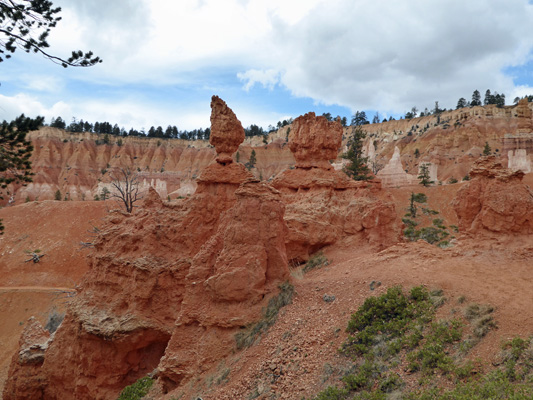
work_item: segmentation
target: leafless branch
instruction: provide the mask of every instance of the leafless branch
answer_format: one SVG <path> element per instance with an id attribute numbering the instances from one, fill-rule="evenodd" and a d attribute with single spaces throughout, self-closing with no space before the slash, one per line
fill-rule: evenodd
<path id="1" fill-rule="evenodd" d="M 33 263 L 37 263 L 41 261 L 39 260 L 47 254 L 38 254 L 34 252 L 30 253 L 31 256 L 32 257 L 27 260 L 24 261 L 27 262 L 33 261 Z"/>
<path id="2" fill-rule="evenodd" d="M 139 191 L 139 183 L 137 174 L 128 168 L 127 169 L 121 168 L 120 171 L 120 178 L 112 175 L 112 180 L 111 184 L 114 188 L 116 192 L 111 195 L 111 198 L 116 198 L 124 205 L 126 212 L 130 213 L 133 211 L 134 203 L 141 199 Z"/>

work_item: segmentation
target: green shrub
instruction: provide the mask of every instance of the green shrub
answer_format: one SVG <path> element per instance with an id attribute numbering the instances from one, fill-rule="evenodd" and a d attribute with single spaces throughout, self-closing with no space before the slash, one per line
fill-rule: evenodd
<path id="1" fill-rule="evenodd" d="M 411 325 L 417 320 L 426 321 L 430 312 L 429 292 L 423 287 L 412 288 L 410 297 L 405 296 L 400 287 L 388 288 L 386 293 L 381 296 L 368 298 L 355 314 L 353 314 L 348 324 L 347 331 L 350 335 L 341 350 L 345 354 L 355 356 L 368 354 L 372 351 L 375 344 L 384 340 L 390 344 L 391 340 L 403 336 Z M 384 353 L 395 354 L 394 348 Z M 393 341 L 391 346 L 398 346 Z"/>
<path id="2" fill-rule="evenodd" d="M 312 400 L 341 400 L 346 398 L 346 397 L 349 393 L 349 391 L 343 388 L 339 388 L 330 386 L 329 387 L 317 395 L 316 397 L 312 398 Z"/>
<path id="3" fill-rule="evenodd" d="M 316 268 L 322 268 L 320 267 L 329 265 L 329 261 L 324 255 L 321 251 L 320 251 L 311 256 L 310 258 L 307 262 L 303 268 L 303 272 L 308 272 Z"/>
<path id="4" fill-rule="evenodd" d="M 237 333 L 235 337 L 237 349 L 240 349 L 251 346 L 261 334 L 267 331 L 269 327 L 273 325 L 277 319 L 277 316 L 281 308 L 291 303 L 294 292 L 294 286 L 288 282 L 284 282 L 278 286 L 280 290 L 279 294 L 270 299 L 266 309 L 263 312 L 263 318 L 259 321 L 247 327 L 241 332 Z"/>
<path id="5" fill-rule="evenodd" d="M 139 400 L 143 398 L 148 392 L 155 381 L 151 378 L 147 377 L 143 377 L 132 384 L 124 388 L 120 394 L 117 400 Z"/>
<path id="6" fill-rule="evenodd" d="M 398 287 L 391 288 L 381 296 L 367 298 L 361 307 L 352 315 L 347 328 L 349 336 L 339 351 L 353 358 L 354 365 L 341 381 L 342 387 L 329 387 L 316 396 L 312 400 L 334 400 L 363 399 L 367 400 L 406 399 L 414 400 L 533 399 L 533 339 L 515 338 L 503 344 L 501 358 L 496 370 L 483 375 L 479 365 L 461 358 L 462 347 L 472 347 L 483 338 L 471 336 L 462 341 L 464 325 L 471 325 L 474 332 L 479 323 L 482 327 L 492 322 L 493 308 L 485 305 L 471 304 L 464 309 L 466 324 L 459 320 L 448 320 L 434 321 L 436 308 L 445 296 L 441 290 L 430 291 L 421 286 L 413 288 L 407 295 Z M 418 375 L 420 388 L 408 390 L 400 377 L 406 371 Z M 464 296 L 457 300 L 463 304 Z M 443 384 L 442 377 L 448 380 Z"/>

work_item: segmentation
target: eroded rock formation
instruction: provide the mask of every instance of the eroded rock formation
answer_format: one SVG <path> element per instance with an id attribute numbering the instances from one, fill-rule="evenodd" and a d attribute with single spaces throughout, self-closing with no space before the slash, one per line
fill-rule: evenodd
<path id="1" fill-rule="evenodd" d="M 393 155 L 385 167 L 378 172 L 377 175 L 381 180 L 383 187 L 389 187 L 406 186 L 414 184 L 418 182 L 415 176 L 410 174 L 406 173 L 402 164 L 400 156 L 400 149 L 397 147 L 395 147 Z"/>
<path id="2" fill-rule="evenodd" d="M 325 117 L 316 117 L 311 113 L 297 119 L 298 133 L 289 136 L 289 144 L 297 161 L 296 168 L 286 170 L 274 178 L 272 185 L 281 192 L 286 206 L 285 218 L 289 231 L 287 241 L 287 254 L 289 259 L 298 262 L 307 260 L 311 254 L 326 246 L 342 240 L 352 241 L 359 244 L 369 242 L 379 249 L 398 241 L 398 228 L 395 221 L 395 209 L 389 195 L 381 191 L 381 184 L 379 180 L 354 182 L 342 172 L 334 170 L 328 160 L 333 153 L 333 149 L 338 147 L 342 138 L 341 122 L 328 122 Z M 329 150 L 320 151 L 322 147 Z"/>
<path id="3" fill-rule="evenodd" d="M 516 150 L 508 150 L 508 168 L 514 171 L 520 170 L 525 173 L 531 173 L 531 162 L 530 157 L 528 157 L 526 149 L 518 149 Z"/>
<path id="4" fill-rule="evenodd" d="M 213 96 L 211 103 L 212 114 L 211 115 L 211 128 L 210 143 L 215 147 L 217 154 L 216 161 L 222 164 L 228 164 L 233 162 L 232 156 L 237 150 L 239 146 L 244 140 L 245 136 L 243 127 L 231 109 L 226 104 L 226 103 L 217 96 Z"/>
<path id="5" fill-rule="evenodd" d="M 286 227 L 283 219 L 284 206 L 277 191 L 264 183 L 259 183 L 242 164 L 226 162 L 228 153 L 237 143 L 242 127 L 227 107 L 220 107 L 220 100 L 214 97 L 212 120 L 219 133 L 231 135 L 231 127 L 236 127 L 237 133 L 225 142 L 219 137 L 217 146 L 218 158 L 204 169 L 197 181 L 198 187 L 195 194 L 177 205 L 164 204 L 153 188 L 133 215 L 117 211 L 111 212 L 93 245 L 95 250 L 90 259 L 90 270 L 86 275 L 76 297 L 70 305 L 64 321 L 47 350 L 42 364 L 37 367 L 12 369 L 9 379 L 9 390 L 16 394 L 17 388 L 35 387 L 29 376 L 39 376 L 39 394 L 31 397 L 48 399 L 71 398 L 81 399 L 114 398 L 123 387 L 155 369 L 162 359 L 160 379 L 165 389 L 170 389 L 192 376 L 234 348 L 234 331 L 258 318 L 270 295 L 277 290 L 277 284 L 289 277 L 285 248 Z"/>
<path id="6" fill-rule="evenodd" d="M 388 195 L 382 192 L 379 181 L 355 182 L 330 166 L 328 159 L 335 157 L 340 145 L 342 130 L 339 122 L 330 123 L 324 118 L 309 114 L 298 120 L 296 133 L 290 139 L 298 166 L 277 176 L 272 185 L 257 180 L 242 164 L 230 161 L 239 144 L 242 127 L 230 109 L 215 96 L 212 103 L 213 144 L 219 154 L 199 175 L 195 194 L 175 204 L 164 203 L 153 187 L 133 214 L 115 211 L 109 213 L 98 237 L 93 241 L 94 251 L 89 258 L 90 268 L 69 307 L 65 319 L 46 348 L 38 366 L 12 366 L 8 386 L 12 393 L 33 390 L 31 399 L 112 399 L 125 386 L 154 370 L 158 382 L 154 390 L 162 395 L 184 386 L 235 350 L 235 333 L 259 318 L 280 284 L 289 279 L 288 260 L 304 261 L 319 248 L 339 242 L 352 246 L 368 243 L 379 249 L 396 241 L 399 233 L 394 206 Z"/>
<path id="7" fill-rule="evenodd" d="M 527 98 L 522 98 L 518 103 L 515 109 L 515 114 L 517 118 L 517 134 L 526 133 L 533 133 L 533 113 L 529 107 L 528 100 Z"/>
<path id="8" fill-rule="evenodd" d="M 324 117 L 316 117 L 315 113 L 311 112 L 295 119 L 289 137 L 289 147 L 296 158 L 296 168 L 308 168 L 317 167 L 328 170 L 333 168 L 328 160 L 335 160 L 337 156 L 342 143 L 342 136 L 343 130 L 339 121 L 329 121 Z"/>
<path id="9" fill-rule="evenodd" d="M 495 157 L 485 157 L 475 162 L 470 174 L 471 181 L 459 190 L 453 204 L 459 220 L 459 227 L 461 231 L 476 234 L 493 232 L 512 234 L 533 234 L 533 191 L 521 181 L 524 175 L 522 171 L 513 171 L 503 167 Z"/>
<path id="10" fill-rule="evenodd" d="M 13 378 L 8 381 L 4 389 L 3 397 L 5 400 L 28 399 L 37 399 L 42 398 L 46 384 L 46 380 L 41 370 L 41 367 L 44 361 L 44 355 L 50 341 L 50 335 L 33 316 L 28 321 L 20 338 L 19 343 L 20 350 L 12 357 L 9 374 Z"/>
<path id="11" fill-rule="evenodd" d="M 199 372 L 204 370 L 231 352 L 234 347 L 234 336 L 238 329 L 261 317 L 262 299 L 266 294 L 275 290 L 275 284 L 285 280 L 289 277 L 285 246 L 286 227 L 283 219 L 284 207 L 278 192 L 267 184 L 251 180 L 242 184 L 235 193 L 237 200 L 234 207 L 225 213 L 217 231 L 194 257 L 186 279 L 186 289 L 175 329 L 159 368 L 159 375 L 165 392 L 173 389 Z"/>

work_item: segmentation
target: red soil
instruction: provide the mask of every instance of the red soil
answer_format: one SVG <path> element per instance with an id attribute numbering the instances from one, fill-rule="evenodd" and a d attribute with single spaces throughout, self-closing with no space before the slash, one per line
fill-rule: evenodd
<path id="1" fill-rule="evenodd" d="M 257 388 L 260 394 L 259 398 L 266 398 L 273 392 L 280 394 L 282 398 L 297 399 L 314 393 L 333 381 L 327 381 L 326 365 L 342 365 L 343 359 L 336 352 L 346 335 L 345 328 L 349 317 L 368 296 L 382 293 L 389 287 L 400 284 L 406 287 L 423 284 L 430 288 L 443 288 L 450 304 L 455 304 L 458 297 L 464 295 L 468 302 L 488 303 L 494 306 L 498 329 L 491 332 L 471 356 L 490 361 L 496 354 L 502 341 L 516 335 L 525 337 L 533 333 L 533 310 L 530 306 L 533 301 L 531 260 L 533 256 L 533 240 L 527 236 L 508 236 L 496 238 L 468 238 L 459 236 L 457 245 L 443 250 L 424 242 L 397 244 L 377 254 L 367 247 L 355 247 L 339 244 L 325 250 L 330 265 L 304 275 L 294 272 L 295 297 L 292 304 L 282 309 L 277 322 L 257 344 L 248 349 L 236 353 L 199 377 L 197 381 L 182 389 L 187 395 L 201 395 L 203 399 L 232 399 L 245 398 Z M 16 349 L 19 336 L 28 317 L 34 314 L 43 324 L 53 305 L 61 309 L 66 300 L 65 295 L 46 288 L 74 287 L 87 268 L 85 256 L 89 250 L 80 250 L 79 241 L 90 241 L 89 231 L 105 215 L 107 205 L 100 202 L 49 202 L 23 204 L 0 210 L 7 231 L 0 239 L 0 287 L 0 320 L 5 321 L 0 327 L 0 394 L 11 355 Z M 427 188 L 419 187 L 391 189 L 399 218 L 403 216 L 411 191 L 427 193 L 430 208 L 439 210 L 447 225 L 458 224 L 451 203 L 462 183 Z M 47 254 L 40 263 L 24 263 L 26 250 L 40 249 Z M 381 281 L 382 285 L 373 292 L 369 287 L 370 281 Z M 322 299 L 325 294 L 335 296 L 335 301 L 327 303 Z M 227 381 L 215 382 L 227 369 Z M 533 175 L 526 175 L 524 182 L 533 183 Z M 180 392 L 172 392 L 167 397 L 175 396 Z"/>
<path id="2" fill-rule="evenodd" d="M 69 294 L 65 292 L 74 288 L 88 268 L 85 258 L 89 250 L 81 250 L 80 241 L 90 242 L 90 230 L 99 224 L 111 202 L 71 202 L 45 201 L 28 203 L 13 207 L 7 207 L 0 210 L 0 216 L 5 227 L 4 235 L 0 236 L 0 322 L 0 385 L 3 389 L 11 356 L 17 348 L 20 335 L 28 318 L 34 316 L 44 325 L 51 310 L 55 308 L 59 311 L 63 311 Z M 39 263 L 25 262 L 30 257 L 24 252 L 28 250 L 32 251 L 40 249 L 42 254 L 46 254 Z"/>

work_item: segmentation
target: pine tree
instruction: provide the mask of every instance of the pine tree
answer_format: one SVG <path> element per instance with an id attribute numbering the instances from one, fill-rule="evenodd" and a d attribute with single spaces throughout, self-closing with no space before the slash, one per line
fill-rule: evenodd
<path id="1" fill-rule="evenodd" d="M 10 183 L 26 183 L 31 182 L 31 163 L 29 159 L 33 150 L 31 143 L 26 140 L 26 135 L 29 131 L 36 130 L 44 123 L 44 117 L 38 117 L 35 119 L 27 118 L 23 114 L 11 122 L 3 121 L 0 127 L 0 198 L 2 198 L 3 191 Z"/>
<path id="2" fill-rule="evenodd" d="M 364 125 L 369 123 L 367 119 L 366 114 L 364 111 L 358 112 L 360 111 L 356 111 L 356 112 L 353 116 L 351 121 L 351 125 L 357 126 Z"/>
<path id="3" fill-rule="evenodd" d="M 104 201 L 108 198 L 109 198 L 110 192 L 108 188 L 104 186 L 102 189 L 100 198 L 103 202 Z"/>
<path id="4" fill-rule="evenodd" d="M 484 156 L 488 156 L 490 155 L 492 151 L 490 146 L 489 146 L 488 142 L 486 142 L 483 150 L 483 154 Z"/>
<path id="5" fill-rule="evenodd" d="M 255 167 L 256 161 L 256 154 L 255 150 L 252 150 L 248 163 L 247 162 L 246 167 L 249 171 L 250 170 Z"/>
<path id="6" fill-rule="evenodd" d="M 367 157 L 363 157 L 362 151 L 363 145 L 363 141 L 366 136 L 365 132 L 360 126 L 356 126 L 353 130 L 353 136 L 348 141 L 348 151 L 340 156 L 344 159 L 348 160 L 349 162 L 344 168 L 344 172 L 351 178 L 357 181 L 368 180 L 373 177 L 369 175 L 370 171 L 367 165 L 368 159 Z"/>
<path id="7" fill-rule="evenodd" d="M 481 96 L 479 91 L 477 90 L 475 90 L 472 95 L 471 107 L 472 106 L 480 106 L 482 105 L 481 100 Z"/>
<path id="8" fill-rule="evenodd" d="M 434 183 L 434 181 L 432 181 L 430 177 L 428 164 L 424 163 L 420 165 L 420 171 L 418 177 L 420 181 L 419 183 L 425 187 L 427 187 Z"/>
<path id="9" fill-rule="evenodd" d="M 494 104 L 493 101 L 493 97 L 495 96 L 492 96 L 490 89 L 486 89 L 488 90 L 486 91 L 483 104 L 485 105 Z"/>
<path id="10" fill-rule="evenodd" d="M 65 67 L 69 66 L 84 67 L 92 66 L 101 62 L 100 57 L 95 57 L 92 52 L 73 51 L 71 57 L 66 60 L 48 53 L 45 49 L 49 47 L 48 38 L 50 31 L 62 18 L 57 15 L 62 11 L 60 7 L 53 8 L 53 2 L 46 0 L 0 0 L 0 21 L 2 25 L 0 31 L 0 63 L 9 58 L 18 48 L 28 53 L 39 53 L 53 62 Z"/>
<path id="11" fill-rule="evenodd" d="M 463 108 L 467 106 L 467 103 L 465 98 L 461 97 L 458 101 L 456 108 L 457 109 Z"/>

